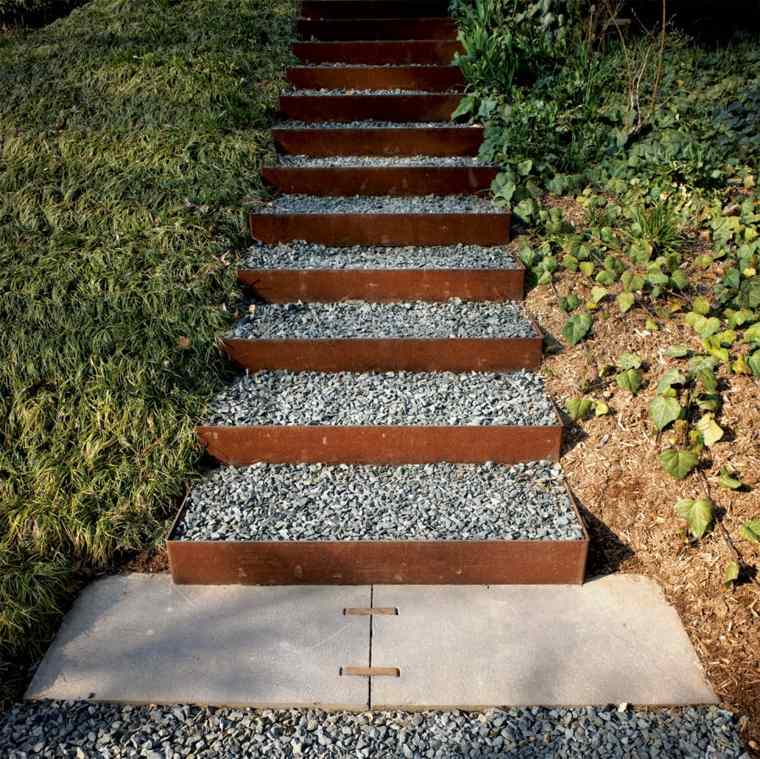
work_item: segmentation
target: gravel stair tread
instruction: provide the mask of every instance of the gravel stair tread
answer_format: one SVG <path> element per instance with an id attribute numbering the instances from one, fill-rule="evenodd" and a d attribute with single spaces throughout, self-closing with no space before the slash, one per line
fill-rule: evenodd
<path id="1" fill-rule="evenodd" d="M 528 371 L 497 373 L 475 372 L 464 373 L 444 372 L 315 372 L 261 371 L 241 376 L 212 401 L 206 419 L 206 426 L 275 425 L 322 426 L 554 426 L 560 423 L 555 407 L 547 394 L 541 376 Z"/>
<path id="2" fill-rule="evenodd" d="M 551 462 L 534 462 L 509 466 L 494 464 L 473 465 L 441 464 L 389 466 L 300 464 L 292 465 L 258 464 L 246 467 L 217 469 L 194 487 L 173 536 L 177 540 L 246 541 L 331 541 L 572 540 L 584 539 L 582 529 L 557 464 Z"/>
<path id="3" fill-rule="evenodd" d="M 457 156 L 448 157 L 444 156 L 421 156 L 387 157 L 363 156 L 348 156 L 314 157 L 298 155 L 280 156 L 278 163 L 280 167 L 314 168 L 362 168 L 385 167 L 427 167 L 431 168 L 444 167 L 459 167 L 463 168 L 486 167 L 494 168 L 494 164 L 484 162 L 475 157 Z"/>
<path id="4" fill-rule="evenodd" d="M 257 207 L 254 212 L 261 214 L 384 214 L 492 214 L 497 215 L 505 212 L 488 199 L 471 195 L 425 196 L 312 196 L 295 194 L 280 196 L 268 205 Z"/>
<path id="5" fill-rule="evenodd" d="M 339 247 L 299 241 L 270 245 L 257 244 L 250 247 L 241 265 L 243 269 L 332 270 L 358 269 L 407 270 L 431 269 L 440 270 L 501 269 L 516 270 L 521 268 L 516 259 L 503 247 L 487 247 L 465 244 L 429 247 L 417 246 L 396 247 L 374 246 L 349 246 Z"/>
<path id="6" fill-rule="evenodd" d="M 423 131 L 430 130 L 457 129 L 465 131 L 471 131 L 481 129 L 481 125 L 471 124 L 462 124 L 454 122 L 396 122 L 377 120 L 359 120 L 340 122 L 323 121 L 319 122 L 309 122 L 290 120 L 276 124 L 275 129 L 312 129 L 316 130 L 331 129 L 412 129 Z"/>
<path id="7" fill-rule="evenodd" d="M 241 339 L 296 339 L 300 340 L 374 338 L 527 338 L 538 336 L 537 330 L 520 304 L 513 302 L 464 302 L 454 299 L 446 302 L 436 303 L 425 302 L 371 303 L 363 301 L 350 301 L 329 303 L 252 304 L 248 315 L 234 324 L 229 337 Z"/>

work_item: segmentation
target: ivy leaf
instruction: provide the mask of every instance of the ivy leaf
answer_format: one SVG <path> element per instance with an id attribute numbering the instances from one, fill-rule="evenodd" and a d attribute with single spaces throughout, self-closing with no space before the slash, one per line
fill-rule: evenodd
<path id="1" fill-rule="evenodd" d="M 617 365 L 621 370 L 636 369 L 640 368 L 642 364 L 642 360 L 638 354 L 627 352 L 624 353 L 618 358 Z"/>
<path id="2" fill-rule="evenodd" d="M 591 410 L 593 401 L 588 398 L 575 398 L 573 399 L 569 399 L 566 403 L 566 410 L 572 421 L 577 421 L 586 417 Z"/>
<path id="3" fill-rule="evenodd" d="M 707 446 L 711 447 L 716 443 L 721 440 L 724 435 L 724 431 L 715 421 L 713 414 L 708 413 L 701 417 L 696 426 L 702 435 L 704 441 Z"/>
<path id="4" fill-rule="evenodd" d="M 608 291 L 605 287 L 594 286 L 591 291 L 591 299 L 593 303 L 597 304 L 603 300 L 607 295 Z"/>
<path id="5" fill-rule="evenodd" d="M 740 574 L 740 567 L 737 561 L 733 560 L 726 564 L 724 572 L 723 584 L 725 588 L 730 589 L 738 579 Z"/>
<path id="6" fill-rule="evenodd" d="M 740 535 L 751 542 L 760 543 L 760 519 L 754 519 L 746 522 L 740 529 Z"/>
<path id="7" fill-rule="evenodd" d="M 605 402 L 601 401 L 594 401 L 594 413 L 596 417 L 607 415 L 609 412 L 609 406 Z"/>
<path id="8" fill-rule="evenodd" d="M 660 454 L 660 460 L 663 467 L 668 473 L 676 479 L 683 479 L 697 466 L 698 458 L 692 451 L 673 448 L 668 448 Z"/>
<path id="9" fill-rule="evenodd" d="M 631 368 L 617 374 L 616 379 L 618 386 L 625 390 L 629 391 L 632 395 L 636 395 L 642 384 L 642 379 L 640 371 L 634 368 Z"/>
<path id="10" fill-rule="evenodd" d="M 682 358 L 688 356 L 689 352 L 689 347 L 683 344 L 677 344 L 679 345 L 674 345 L 665 351 L 665 354 L 670 357 L 677 358 Z"/>
<path id="11" fill-rule="evenodd" d="M 742 481 L 733 476 L 731 472 L 725 466 L 720 469 L 719 485 L 727 489 L 734 490 L 738 490 L 743 487 Z"/>
<path id="12" fill-rule="evenodd" d="M 625 313 L 631 309 L 635 302 L 635 296 L 630 292 L 622 292 L 617 296 L 616 301 L 617 304 L 621 313 Z"/>
<path id="13" fill-rule="evenodd" d="M 683 385 L 686 381 L 686 377 L 682 372 L 677 369 L 669 369 L 662 377 L 658 383 L 656 391 L 658 395 L 662 395 L 674 385 Z"/>
<path id="14" fill-rule="evenodd" d="M 660 432 L 672 422 L 676 420 L 680 417 L 682 410 L 681 406 L 677 399 L 660 396 L 656 396 L 649 404 L 649 415 L 657 431 Z"/>
<path id="15" fill-rule="evenodd" d="M 721 326 L 720 320 L 718 318 L 714 317 L 707 318 L 697 314 L 697 318 L 693 319 L 692 327 L 701 338 L 705 339 L 713 335 L 719 331 Z"/>
<path id="16" fill-rule="evenodd" d="M 698 296 L 693 299 L 692 304 L 692 311 L 698 314 L 703 316 L 708 314 L 711 308 L 710 301 L 702 296 Z"/>
<path id="17" fill-rule="evenodd" d="M 455 119 L 468 114 L 472 112 L 476 103 L 476 98 L 468 95 L 462 98 L 454 112 L 452 113 L 451 118 Z"/>
<path id="18" fill-rule="evenodd" d="M 714 505 L 709 499 L 705 498 L 695 500 L 687 499 L 682 499 L 678 501 L 675 507 L 678 514 L 686 520 L 688 530 L 692 536 L 698 539 L 703 537 L 714 521 Z"/>
<path id="19" fill-rule="evenodd" d="M 593 262 L 588 261 L 584 261 L 579 264 L 579 268 L 583 274 L 590 278 L 593 274 L 594 270 L 594 266 Z"/>
<path id="20" fill-rule="evenodd" d="M 580 305 L 580 300 L 576 294 L 572 293 L 561 299 L 560 304 L 560 308 L 567 313 L 572 311 Z"/>
<path id="21" fill-rule="evenodd" d="M 672 286 L 679 290 L 682 290 L 686 288 L 688 284 L 688 278 L 683 270 L 678 269 L 673 272 L 670 278 L 670 282 Z"/>
<path id="22" fill-rule="evenodd" d="M 565 324 L 562 330 L 563 337 L 573 346 L 580 342 L 589 333 L 592 323 L 592 319 L 590 315 L 585 313 L 581 313 L 570 317 Z"/>
<path id="23" fill-rule="evenodd" d="M 760 349 L 753 352 L 747 359 L 747 363 L 753 375 L 760 378 Z"/>

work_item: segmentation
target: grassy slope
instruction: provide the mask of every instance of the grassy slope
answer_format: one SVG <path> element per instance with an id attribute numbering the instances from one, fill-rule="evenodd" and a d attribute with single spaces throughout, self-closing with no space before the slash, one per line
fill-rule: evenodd
<path id="1" fill-rule="evenodd" d="M 270 150 L 267 131 L 291 35 L 292 0 L 95 0 L 61 21 L 33 34 L 0 38 L 0 312 L 5 333 L 0 345 L 0 671 L 34 653 L 50 634 L 81 567 L 109 563 L 120 551 L 148 546 L 161 535 L 167 514 L 198 461 L 191 426 L 222 378 L 223 366 L 213 340 L 229 321 L 226 305 L 235 297 L 233 256 L 245 243 L 242 203 L 262 193 L 257 170 Z"/>

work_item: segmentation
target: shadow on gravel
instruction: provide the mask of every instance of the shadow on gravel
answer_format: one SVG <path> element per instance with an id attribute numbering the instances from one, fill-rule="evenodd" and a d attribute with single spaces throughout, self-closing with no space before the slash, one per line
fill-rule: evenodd
<path id="1" fill-rule="evenodd" d="M 623 542 L 608 526 L 594 515 L 576 496 L 579 511 L 590 536 L 590 544 L 586 572 L 587 578 L 600 576 L 616 572 L 624 562 L 633 557 L 635 553 L 628 544 Z"/>

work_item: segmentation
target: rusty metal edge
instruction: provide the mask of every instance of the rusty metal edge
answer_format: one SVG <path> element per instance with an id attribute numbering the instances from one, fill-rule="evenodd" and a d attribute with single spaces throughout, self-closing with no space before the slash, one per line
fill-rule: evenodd
<path id="1" fill-rule="evenodd" d="M 520 369 L 537 370 L 542 362 L 543 337 L 539 334 L 528 338 L 333 338 L 297 339 L 223 338 L 221 344 L 229 359 L 238 366 L 253 371 L 264 369 L 298 371 L 446 371 L 459 372 L 482 371 L 510 371 Z M 413 360 L 419 347 L 424 352 L 434 348 L 437 355 L 446 356 L 455 344 L 471 348 L 472 361 L 468 366 L 461 362 L 441 360 Z M 498 347 L 506 354 L 503 363 L 488 362 L 478 365 L 477 347 Z M 241 353 L 244 349 L 252 349 L 259 345 L 264 352 L 284 354 L 261 362 L 247 360 Z M 307 356 L 294 361 L 300 350 L 321 346 L 322 363 L 310 361 Z M 373 363 L 360 360 L 366 355 L 383 356 L 391 352 L 396 362 L 380 358 Z M 523 360 L 514 360 L 515 355 Z"/>

